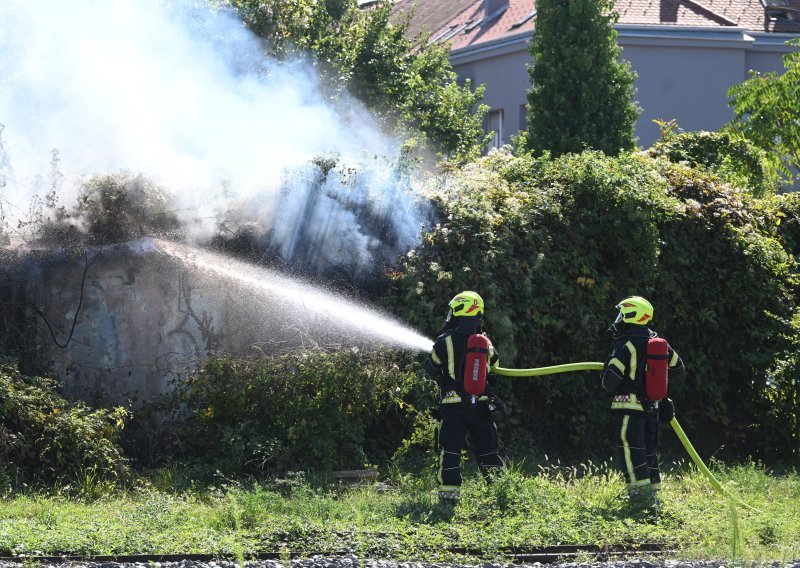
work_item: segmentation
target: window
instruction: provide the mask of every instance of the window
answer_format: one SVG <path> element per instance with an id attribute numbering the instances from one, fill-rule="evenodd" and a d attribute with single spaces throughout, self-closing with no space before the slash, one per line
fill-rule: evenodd
<path id="1" fill-rule="evenodd" d="M 502 130 L 503 110 L 501 109 L 489 111 L 487 115 L 486 128 L 487 133 L 493 133 L 492 139 L 490 141 L 489 148 L 499 148 L 502 144 Z"/>
<path id="2" fill-rule="evenodd" d="M 762 4 L 769 19 L 773 20 L 778 19 L 785 19 L 794 21 L 798 19 L 798 14 L 800 14 L 800 10 L 791 6 L 787 0 L 762 0 Z"/>

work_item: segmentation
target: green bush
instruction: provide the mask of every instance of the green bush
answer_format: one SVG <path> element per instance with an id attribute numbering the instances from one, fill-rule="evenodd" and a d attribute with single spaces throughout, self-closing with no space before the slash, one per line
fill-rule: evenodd
<path id="1" fill-rule="evenodd" d="M 777 173 L 771 165 L 766 152 L 742 137 L 725 132 L 709 132 L 705 131 L 673 133 L 674 122 L 662 123 L 662 137 L 650 150 L 651 155 L 665 157 L 673 163 L 685 163 L 690 167 L 703 169 L 716 173 L 723 180 L 741 189 L 746 189 L 755 196 L 764 196 L 775 192 L 777 184 Z"/>
<path id="2" fill-rule="evenodd" d="M 410 403 L 430 390 L 418 383 L 418 365 L 408 355 L 353 350 L 329 352 L 319 350 L 250 359 L 226 357 L 210 359 L 195 373 L 177 386 L 176 394 L 187 411 L 177 429 L 183 457 L 228 475 L 255 475 L 292 470 L 329 471 L 339 469 L 354 469 L 387 461 L 408 432 L 412 421 Z"/>
<path id="3" fill-rule="evenodd" d="M 778 226 L 778 236 L 785 250 L 796 258 L 800 255 L 800 192 L 793 192 L 779 195 L 774 197 L 774 205 L 777 209 L 775 221 Z"/>
<path id="4" fill-rule="evenodd" d="M 611 343 L 604 331 L 616 315 L 613 306 L 626 295 L 641 294 L 655 305 L 654 328 L 674 345 L 686 362 L 688 374 L 673 381 L 670 393 L 677 402 L 681 421 L 700 450 L 710 453 L 726 446 L 721 458 L 751 454 L 769 459 L 796 450 L 796 439 L 763 440 L 765 409 L 774 404 L 769 386 L 773 368 L 791 348 L 791 321 L 795 304 L 794 261 L 779 244 L 774 199 L 758 200 L 705 173 L 642 154 L 628 154 L 612 159 L 594 151 L 553 159 L 495 153 L 455 173 L 437 198 L 442 220 L 394 274 L 390 302 L 423 332 L 433 333 L 441 323 L 442 308 L 455 291 L 477 289 L 486 299 L 486 328 L 501 353 L 501 364 L 510 367 L 536 367 L 571 362 L 604 360 Z M 532 379 L 502 379 L 501 391 L 509 394 L 513 412 L 503 429 L 513 455 L 527 455 L 534 451 L 579 458 L 613 453 L 608 395 L 598 386 L 597 375 L 584 373 Z M 666 450 L 681 451 L 671 436 Z"/>
<path id="5" fill-rule="evenodd" d="M 0 360 L 0 467 L 0 483 L 9 486 L 17 486 L 22 483 L 85 482 L 86 478 L 104 482 L 124 481 L 129 473 L 127 461 L 117 443 L 127 412 L 121 408 L 110 410 L 94 410 L 79 402 L 69 402 L 59 395 L 57 382 L 51 378 L 22 375 L 13 360 Z"/>

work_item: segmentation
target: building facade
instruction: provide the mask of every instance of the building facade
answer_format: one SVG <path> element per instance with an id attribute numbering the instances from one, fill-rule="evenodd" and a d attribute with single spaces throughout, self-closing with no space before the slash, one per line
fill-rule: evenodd
<path id="1" fill-rule="evenodd" d="M 800 37 L 800 0 L 617 0 L 615 4 L 619 17 L 616 29 L 623 59 L 628 61 L 637 74 L 635 99 L 641 110 L 636 130 L 639 146 L 648 147 L 657 139 L 660 130 L 653 120 L 676 120 L 682 130 L 716 130 L 732 118 L 726 90 L 748 78 L 750 71 L 767 72 L 784 70 L 782 55 L 794 49 L 785 42 Z M 487 130 L 495 133 L 493 147 L 508 143 L 513 135 L 526 127 L 526 107 L 529 84 L 528 67 L 533 64 L 528 45 L 535 31 L 536 13 L 535 0 L 484 0 L 440 2 L 436 0 L 403 0 L 395 3 L 395 9 L 399 14 L 416 6 L 412 31 L 430 31 L 429 41 L 450 44 L 452 64 L 459 77 L 486 86 L 484 101 L 491 109 L 487 118 Z M 426 28 L 426 21 L 430 22 L 435 29 Z"/>

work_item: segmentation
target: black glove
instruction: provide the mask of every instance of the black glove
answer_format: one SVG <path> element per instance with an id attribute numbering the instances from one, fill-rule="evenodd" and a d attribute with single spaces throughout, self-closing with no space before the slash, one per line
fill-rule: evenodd
<path id="1" fill-rule="evenodd" d="M 675 416 L 675 404 L 670 398 L 666 398 L 661 400 L 659 404 L 659 420 L 664 423 L 669 423 Z"/>
<path id="2" fill-rule="evenodd" d="M 507 407 L 505 403 L 498 397 L 494 396 L 489 400 L 487 408 L 491 417 L 493 421 L 497 422 L 502 421 L 506 417 L 507 413 Z"/>

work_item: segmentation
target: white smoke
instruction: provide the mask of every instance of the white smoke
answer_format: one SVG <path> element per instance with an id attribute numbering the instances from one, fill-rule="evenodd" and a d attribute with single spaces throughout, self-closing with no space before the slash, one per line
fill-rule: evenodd
<path id="1" fill-rule="evenodd" d="M 344 164 L 378 168 L 374 155 L 396 156 L 400 144 L 382 133 L 375 121 L 358 102 L 344 95 L 333 105 L 325 96 L 313 68 L 301 62 L 280 63 L 263 56 L 260 40 L 252 35 L 237 18 L 223 10 L 212 10 L 203 1 L 177 0 L 1 0 L 0 5 L 0 122 L 6 155 L 0 165 L 0 195 L 6 217 L 26 210 L 34 194 L 41 191 L 41 177 L 49 171 L 53 148 L 59 150 L 59 168 L 65 175 L 61 202 L 68 205 L 80 180 L 97 173 L 110 173 L 124 169 L 142 173 L 166 189 L 187 218 L 208 219 L 210 227 L 231 203 L 246 203 L 263 227 L 277 237 L 302 220 L 287 216 L 307 212 L 308 187 L 287 191 L 286 172 L 320 155 L 334 155 Z M 378 173 L 370 179 L 388 178 L 389 200 L 379 186 L 360 191 L 361 206 L 386 207 L 395 237 L 409 247 L 418 236 L 420 220 L 414 200 L 402 195 L 409 188 Z M 328 245 L 367 258 L 369 241 L 346 210 L 323 237 Z M 284 240 L 279 245 L 287 251 L 297 245 Z"/>

